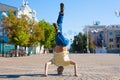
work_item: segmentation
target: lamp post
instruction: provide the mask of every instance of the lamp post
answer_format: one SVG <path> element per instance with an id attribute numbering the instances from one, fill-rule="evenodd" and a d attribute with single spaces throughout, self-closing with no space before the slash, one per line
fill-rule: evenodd
<path id="1" fill-rule="evenodd" d="M 30 12 L 31 13 L 32 25 L 30 29 L 30 34 L 31 34 L 31 37 L 34 36 L 33 32 L 34 33 L 35 16 L 36 16 L 36 14 L 35 11 L 33 10 Z M 35 45 L 32 47 L 32 50 L 29 51 L 32 53 L 32 52 L 35 54 L 36 54 L 36 48 Z M 34 51 L 34 52 L 33 51 Z"/>
<path id="2" fill-rule="evenodd" d="M 89 33 L 89 28 L 87 26 L 87 53 L 90 53 L 89 48 L 89 36 L 88 31 Z"/>
<path id="3" fill-rule="evenodd" d="M 115 15 L 118 17 L 120 17 L 120 9 L 115 11 Z"/>

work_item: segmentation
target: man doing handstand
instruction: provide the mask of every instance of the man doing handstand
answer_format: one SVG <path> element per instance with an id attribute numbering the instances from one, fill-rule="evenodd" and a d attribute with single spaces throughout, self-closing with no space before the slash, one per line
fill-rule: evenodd
<path id="1" fill-rule="evenodd" d="M 74 71 L 75 71 L 74 75 L 77 76 L 77 64 L 73 61 L 70 60 L 68 54 L 68 50 L 67 46 L 69 43 L 68 39 L 65 38 L 62 33 L 62 25 L 64 14 L 64 5 L 62 2 L 60 5 L 60 10 L 59 15 L 57 21 L 57 23 L 53 23 L 54 28 L 55 26 L 56 32 L 55 40 L 56 42 L 56 52 L 51 60 L 45 64 L 45 74 L 43 75 L 47 76 L 48 75 L 47 71 L 48 73 L 48 66 L 51 64 L 56 64 L 54 65 L 58 66 L 58 75 L 60 73 L 61 75 L 64 68 L 63 67 L 63 66 L 74 65 Z"/>

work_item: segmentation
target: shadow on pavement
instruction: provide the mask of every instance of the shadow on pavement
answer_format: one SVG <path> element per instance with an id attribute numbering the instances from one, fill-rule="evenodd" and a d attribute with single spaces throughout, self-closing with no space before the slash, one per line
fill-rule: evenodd
<path id="1" fill-rule="evenodd" d="M 43 77 L 43 74 L 7 74 L 3 75 L 0 75 L 0 78 L 18 78 L 23 76 L 34 77 Z M 52 74 L 48 74 L 48 76 L 66 76 L 64 75 Z"/>
<path id="2" fill-rule="evenodd" d="M 44 74 L 6 74 L 4 75 L 0 75 L 0 78 L 18 78 L 22 76 L 26 76 L 37 77 L 42 77 L 40 76 Z"/>

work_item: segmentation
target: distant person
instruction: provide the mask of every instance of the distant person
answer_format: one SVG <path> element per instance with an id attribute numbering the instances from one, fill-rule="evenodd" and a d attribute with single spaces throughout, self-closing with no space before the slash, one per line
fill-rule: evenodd
<path id="1" fill-rule="evenodd" d="M 53 58 L 48 62 L 45 64 L 45 72 L 44 76 L 47 76 L 48 74 L 48 66 L 52 64 L 54 64 L 59 67 L 57 68 L 58 74 L 62 74 L 62 73 L 64 69 L 63 65 L 64 66 L 74 65 L 74 73 L 75 71 L 74 75 L 77 76 L 77 64 L 73 61 L 70 60 L 68 54 L 68 50 L 67 46 L 69 43 L 68 39 L 65 38 L 62 33 L 62 25 L 64 14 L 64 4 L 62 3 L 60 3 L 60 8 L 59 17 L 58 15 L 57 23 L 53 23 L 54 28 L 55 26 L 56 32 L 55 40 L 56 42 L 56 53 L 55 53 Z"/>

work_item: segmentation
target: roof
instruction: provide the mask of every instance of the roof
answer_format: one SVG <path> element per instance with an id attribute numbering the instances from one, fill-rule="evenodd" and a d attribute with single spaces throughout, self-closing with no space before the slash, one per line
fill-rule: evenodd
<path id="1" fill-rule="evenodd" d="M 15 11 L 18 9 L 15 7 L 4 4 L 0 3 L 0 11 L 9 11 L 11 9 Z"/>

